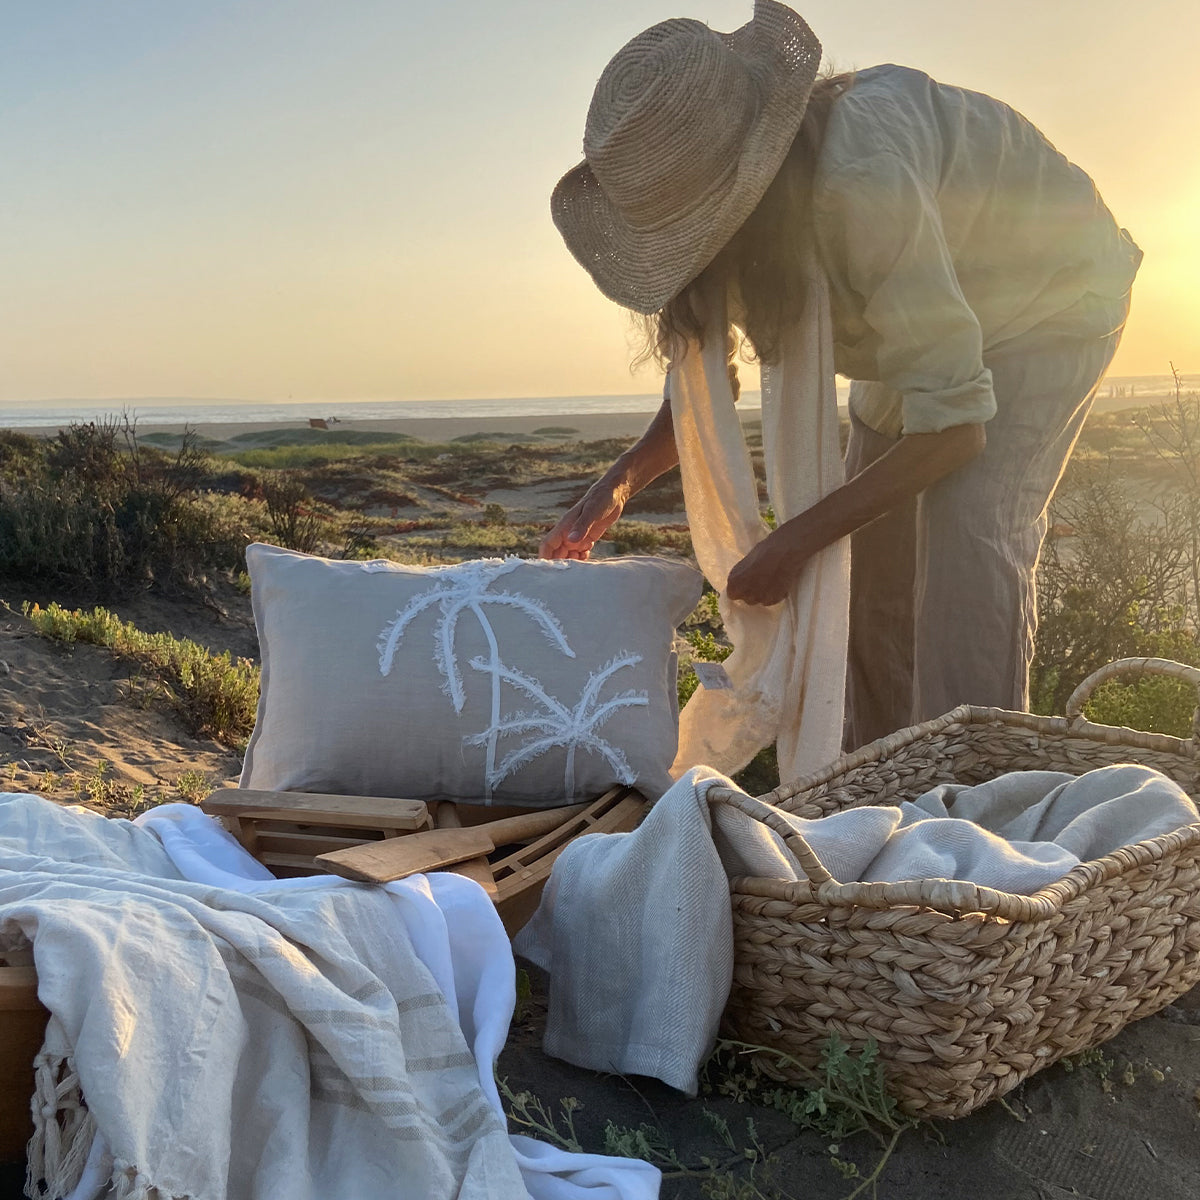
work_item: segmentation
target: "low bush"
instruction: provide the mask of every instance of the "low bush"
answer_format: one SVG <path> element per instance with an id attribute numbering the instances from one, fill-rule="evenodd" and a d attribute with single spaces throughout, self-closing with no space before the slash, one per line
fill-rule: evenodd
<path id="1" fill-rule="evenodd" d="M 187 437 L 173 457 L 138 444 L 131 424 L 111 420 L 69 427 L 52 440 L 7 438 L 0 452 L 0 577 L 106 596 L 121 594 L 152 583 L 167 588 L 194 583 L 210 569 L 236 567 L 245 539 L 196 499 L 196 488 L 205 471 L 206 458 Z"/>
<path id="2" fill-rule="evenodd" d="M 68 646 L 81 642 L 102 646 L 133 662 L 156 678 L 165 698 L 182 717 L 193 734 L 208 736 L 238 748 L 246 742 L 254 726 L 259 688 L 259 668 L 248 659 L 232 659 L 229 653 L 215 654 L 190 640 L 143 632 L 100 606 L 88 612 L 66 609 L 54 602 L 43 608 L 35 603 L 22 608 L 39 634 Z"/>
<path id="3" fill-rule="evenodd" d="M 1083 679 L 1112 660 L 1129 657 L 1162 657 L 1200 666 L 1200 396 L 1184 393 L 1178 376 L 1174 398 L 1157 408 L 1112 416 L 1152 457 L 1135 471 L 1115 457 L 1073 461 L 1063 488 L 1052 507 L 1051 529 L 1037 574 L 1039 622 L 1030 678 L 1033 711 L 1060 715 L 1069 696 Z M 1192 689 L 1174 680 L 1150 677 L 1136 682 L 1113 681 L 1099 688 L 1087 705 L 1086 715 L 1099 722 L 1188 737 L 1195 700 Z"/>

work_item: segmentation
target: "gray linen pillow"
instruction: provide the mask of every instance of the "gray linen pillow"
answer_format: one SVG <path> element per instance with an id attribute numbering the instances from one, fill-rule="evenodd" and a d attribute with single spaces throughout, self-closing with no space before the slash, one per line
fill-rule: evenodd
<path id="1" fill-rule="evenodd" d="M 615 783 L 630 784 L 654 799 L 667 789 L 678 736 L 674 631 L 699 599 L 703 579 L 688 565 L 651 557 L 593 562 L 489 559 L 436 568 L 407 567 L 385 561 L 335 561 L 256 543 L 246 550 L 262 658 L 261 695 L 241 779 L 242 787 L 550 806 L 597 797 Z"/>

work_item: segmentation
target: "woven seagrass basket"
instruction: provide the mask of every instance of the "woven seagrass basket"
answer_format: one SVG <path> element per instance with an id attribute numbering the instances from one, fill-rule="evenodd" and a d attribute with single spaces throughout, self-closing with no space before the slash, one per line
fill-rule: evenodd
<path id="1" fill-rule="evenodd" d="M 892 1093 L 906 1113 L 922 1117 L 961 1117 L 1058 1059 L 1109 1039 L 1131 1021 L 1158 1011 L 1200 981 L 1200 825 L 1189 826 L 1086 863 L 1032 896 L 1009 894 L 959 881 L 839 884 L 771 806 L 811 819 L 861 805 L 898 804 L 942 782 L 978 783 L 1014 770 L 1057 770 L 1076 774 L 1112 763 L 1137 762 L 1165 773 L 1199 801 L 1200 708 L 1189 740 L 1094 724 L 1080 714 L 1094 687 L 1117 675 L 1157 673 L 1187 680 L 1200 689 L 1200 670 L 1158 658 L 1111 663 L 1087 679 L 1069 700 L 1065 719 L 968 706 L 881 739 L 757 800 L 712 788 L 708 800 L 738 807 L 783 835 L 809 878 L 796 882 L 750 877 L 731 880 L 735 946 L 734 983 L 724 1019 L 727 1036 L 775 1050 L 811 1067 L 832 1033 L 858 1051 L 874 1040 Z M 801 1084 L 806 1076 L 772 1055 L 760 1057 L 765 1070 Z"/>

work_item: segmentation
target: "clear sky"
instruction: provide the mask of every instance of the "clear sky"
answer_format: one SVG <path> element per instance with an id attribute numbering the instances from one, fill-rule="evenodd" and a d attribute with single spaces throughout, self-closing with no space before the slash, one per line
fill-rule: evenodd
<path id="1" fill-rule="evenodd" d="M 686 14 L 728 31 L 750 18 L 751 0 L 440 0 L 0 0 L 0 400 L 186 396 L 259 400 L 419 399 L 649 392 L 658 386 L 652 374 L 629 375 L 628 317 L 600 295 L 563 246 L 548 216 L 548 195 L 559 174 L 579 160 L 583 121 L 597 75 L 624 41 L 657 20 Z M 1009 101 L 1095 179 L 1109 206 L 1147 253 L 1114 374 L 1200 371 L 1200 19 L 1195 0 L 1008 0 L 818 0 L 799 7 L 840 69 L 896 61 Z"/>

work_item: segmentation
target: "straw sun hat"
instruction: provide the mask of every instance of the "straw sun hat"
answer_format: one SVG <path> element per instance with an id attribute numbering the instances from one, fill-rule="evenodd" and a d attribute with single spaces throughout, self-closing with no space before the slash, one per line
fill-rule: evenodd
<path id="1" fill-rule="evenodd" d="M 653 314 L 701 273 L 748 217 L 775 176 L 799 128 L 819 66 L 821 45 L 803 20 L 789 8 L 772 0 L 755 0 L 753 20 L 731 33 L 720 33 L 693 19 L 671 19 L 651 27 L 622 47 L 600 76 L 587 117 L 583 144 L 585 161 L 561 178 L 551 197 L 552 216 L 572 253 L 608 297 L 638 312 Z"/>

